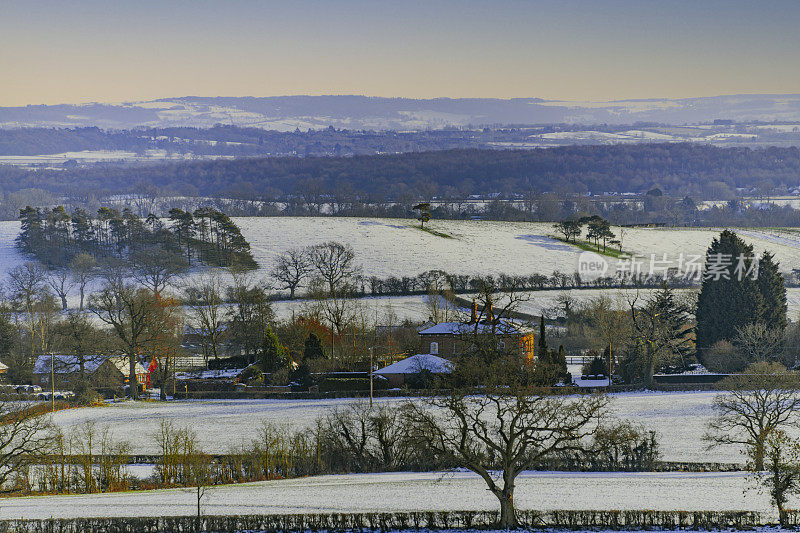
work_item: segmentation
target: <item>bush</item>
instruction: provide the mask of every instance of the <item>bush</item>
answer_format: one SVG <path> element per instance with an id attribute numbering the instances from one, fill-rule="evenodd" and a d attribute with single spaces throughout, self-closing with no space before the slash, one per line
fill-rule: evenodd
<path id="1" fill-rule="evenodd" d="M 707 349 L 703 358 L 706 368 L 713 372 L 724 373 L 735 373 L 743 371 L 747 367 L 748 363 L 746 356 L 729 342 L 724 340 L 717 342 Z"/>
<path id="2" fill-rule="evenodd" d="M 599 375 L 606 376 L 608 371 L 607 361 L 596 355 L 588 364 L 583 365 L 582 371 L 583 375 L 591 375 L 595 376 Z"/>
<path id="3" fill-rule="evenodd" d="M 261 368 L 257 365 L 251 365 L 246 367 L 239 376 L 240 381 L 245 383 L 249 383 L 251 381 L 257 380 L 261 378 Z"/>

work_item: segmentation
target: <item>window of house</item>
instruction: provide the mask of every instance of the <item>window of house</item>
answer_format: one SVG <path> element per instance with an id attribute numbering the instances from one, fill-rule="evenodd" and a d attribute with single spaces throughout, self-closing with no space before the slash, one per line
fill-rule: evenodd
<path id="1" fill-rule="evenodd" d="M 430 354 L 436 354 L 440 353 L 438 351 L 439 347 L 438 342 L 431 342 L 430 345 Z"/>

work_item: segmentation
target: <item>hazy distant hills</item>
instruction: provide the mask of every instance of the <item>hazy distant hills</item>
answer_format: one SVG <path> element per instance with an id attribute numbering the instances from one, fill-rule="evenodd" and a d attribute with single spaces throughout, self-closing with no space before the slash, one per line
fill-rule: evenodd
<path id="1" fill-rule="evenodd" d="M 0 107 L 0 128 L 96 126 L 107 129 L 128 129 L 138 127 L 210 127 L 216 124 L 243 126 L 282 131 L 319 129 L 331 126 L 337 128 L 383 130 L 413 130 L 471 125 L 580 123 L 585 124 L 632 124 L 638 122 L 655 122 L 665 124 L 689 124 L 724 119 L 739 121 L 800 121 L 800 94 L 788 95 L 733 95 L 701 98 L 628 100 L 604 102 L 562 102 L 530 98 L 508 99 L 417 99 L 350 96 L 210 97 L 184 97 L 118 104 L 50 105 L 34 105 L 22 107 Z"/>

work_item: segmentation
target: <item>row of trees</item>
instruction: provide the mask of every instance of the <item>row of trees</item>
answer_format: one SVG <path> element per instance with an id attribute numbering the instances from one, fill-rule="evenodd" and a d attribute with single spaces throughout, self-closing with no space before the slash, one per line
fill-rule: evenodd
<path id="1" fill-rule="evenodd" d="M 486 282 L 501 290 L 509 289 L 534 291 L 538 290 L 594 288 L 659 288 L 665 280 L 673 287 L 692 286 L 692 280 L 672 273 L 666 279 L 660 272 L 650 275 L 645 272 L 634 275 L 617 275 L 585 279 L 578 272 L 570 274 L 556 270 L 551 275 L 535 274 L 528 276 L 502 274 L 483 276 L 464 274 L 454 274 L 439 270 L 431 270 L 415 275 L 382 278 L 375 276 L 365 276 L 355 262 L 356 256 L 351 247 L 335 242 L 328 242 L 302 249 L 298 248 L 287 250 L 278 256 L 271 271 L 274 289 L 288 291 L 290 300 L 296 298 L 300 289 L 307 288 L 306 296 L 314 296 L 324 284 L 318 283 L 331 274 L 322 272 L 331 261 L 344 264 L 348 272 L 349 285 L 347 292 L 353 296 L 389 296 L 429 294 L 432 289 L 437 291 L 446 290 L 453 294 L 477 293 Z M 322 249 L 332 248 L 340 251 L 332 254 L 315 253 Z M 330 293 L 330 284 L 326 288 Z"/>

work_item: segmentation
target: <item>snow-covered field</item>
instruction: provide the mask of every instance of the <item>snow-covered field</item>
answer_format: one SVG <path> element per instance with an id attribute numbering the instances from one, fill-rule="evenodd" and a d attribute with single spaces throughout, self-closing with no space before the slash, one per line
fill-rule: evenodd
<path id="1" fill-rule="evenodd" d="M 355 249 L 357 261 L 366 276 L 410 276 L 435 268 L 452 273 L 477 275 L 505 273 L 514 275 L 551 274 L 557 270 L 570 274 L 576 270 L 581 250 L 551 238 L 554 231 L 551 224 L 478 221 L 432 221 L 432 227 L 454 238 L 444 238 L 419 230 L 417 221 L 396 219 L 282 217 L 236 218 L 261 268 L 252 275 L 269 283 L 269 273 L 277 256 L 285 250 L 333 240 L 350 244 Z M 719 230 L 678 228 L 672 229 L 630 228 L 624 230 L 623 247 L 648 262 L 653 254 L 659 261 L 665 254 L 672 264 L 683 258 L 702 255 Z M 738 231 L 758 252 L 767 249 L 773 252 L 785 272 L 800 266 L 800 233 L 784 230 L 751 229 Z M 428 313 L 424 296 L 411 296 L 361 300 L 361 305 L 368 315 L 384 317 L 391 313 L 399 319 L 426 320 Z M 26 260 L 13 245 L 19 230 L 19 222 L 3 221 L 0 225 L 0 282 L 10 269 Z M 554 308 L 561 291 L 543 291 L 531 294 L 531 300 L 522 306 L 522 311 L 537 315 Z M 629 291 L 607 290 L 568 290 L 578 303 L 604 294 L 622 306 Z M 284 318 L 301 310 L 303 302 L 277 302 L 274 307 L 278 316 Z M 795 319 L 800 311 L 800 289 L 789 289 L 788 294 L 790 318 Z M 77 293 L 69 298 L 70 305 L 77 305 Z M 609 258 L 610 268 L 616 268 L 615 260 Z"/>
<path id="2" fill-rule="evenodd" d="M 197 432 L 204 450 L 211 453 L 224 453 L 256 437 L 261 421 L 270 421 L 297 429 L 309 428 L 315 419 L 333 407 L 346 405 L 360 400 L 348 399 L 327 400 L 224 400 L 180 401 L 165 403 L 127 402 L 101 407 L 59 411 L 54 416 L 55 424 L 66 429 L 82 425 L 90 421 L 101 427 L 108 426 L 114 439 L 129 442 L 136 453 L 158 453 L 154 438 L 162 419 L 168 419 L 180 427 L 190 427 Z M 614 394 L 611 411 L 617 416 L 641 423 L 647 428 L 657 431 L 663 460 L 673 461 L 744 462 L 738 447 L 725 447 L 708 451 L 702 438 L 707 422 L 712 415 L 711 403 L 715 393 L 705 392 L 661 393 L 644 392 Z M 404 400 L 396 399 L 381 399 L 377 401 L 395 404 Z"/>
<path id="3" fill-rule="evenodd" d="M 458 274 L 493 274 L 504 273 L 517 275 L 550 274 L 556 270 L 568 273 L 575 272 L 580 250 L 551 238 L 554 233 L 551 223 L 521 223 L 511 222 L 434 220 L 429 226 L 454 238 L 445 238 L 421 231 L 416 221 L 399 219 L 284 217 L 235 218 L 261 267 L 258 274 L 266 277 L 278 255 L 285 250 L 333 240 L 351 244 L 365 275 L 382 277 L 414 275 L 431 269 L 439 269 Z M 629 228 L 624 230 L 623 248 L 649 260 L 653 253 L 660 259 L 665 254 L 673 261 L 681 255 L 702 255 L 719 230 L 678 228 Z M 768 230 L 740 230 L 741 234 L 759 253 L 765 249 L 772 251 L 785 271 L 800 267 L 800 234 Z M 0 221 L 0 272 L 5 272 L 25 259 L 14 249 L 14 240 L 19 230 L 19 222 Z"/>
<path id="4" fill-rule="evenodd" d="M 47 165 L 54 168 L 69 161 L 74 161 L 81 164 L 85 164 L 101 162 L 138 162 L 172 160 L 193 159 L 231 159 L 233 156 L 203 155 L 198 155 L 191 153 L 184 154 L 171 152 L 161 149 L 150 149 L 140 153 L 118 150 L 91 150 L 27 156 L 15 155 L 6 155 L 0 156 L 0 164 L 22 166 Z"/>
<path id="5" fill-rule="evenodd" d="M 577 306 L 588 304 L 592 301 L 601 298 L 608 299 L 612 307 L 619 309 L 628 309 L 628 299 L 635 297 L 641 302 L 645 301 L 656 289 L 571 289 L 563 290 L 531 291 L 522 295 L 526 299 L 518 303 L 518 310 L 531 315 L 560 316 L 564 312 L 560 311 L 559 298 L 569 296 Z M 425 321 L 430 314 L 426 296 L 422 295 L 398 296 L 360 299 L 358 302 L 367 317 L 378 317 L 381 324 L 391 324 L 390 316 L 398 320 Z M 281 300 L 272 303 L 272 307 L 279 319 L 291 318 L 292 313 L 301 314 L 306 303 L 301 300 Z M 787 288 L 788 317 L 793 321 L 800 320 L 800 288 Z M 696 289 L 676 289 L 675 293 L 679 295 L 696 292 Z M 470 298 L 469 294 L 462 297 Z"/>
<path id="6" fill-rule="evenodd" d="M 216 487 L 209 489 L 202 506 L 204 514 L 255 514 L 333 512 L 380 512 L 422 510 L 497 510 L 498 504 L 481 479 L 470 473 L 436 474 L 438 473 L 397 473 L 324 476 Z M 519 509 L 549 510 L 560 509 L 748 510 L 765 512 L 769 518 L 772 512 L 767 495 L 746 489 L 754 485 L 742 473 L 600 473 L 525 472 L 518 478 L 514 501 Z M 1 500 L 0 519 L 22 518 L 189 515 L 196 513 L 196 497 L 193 489 L 170 489 L 145 492 L 13 498 Z"/>

